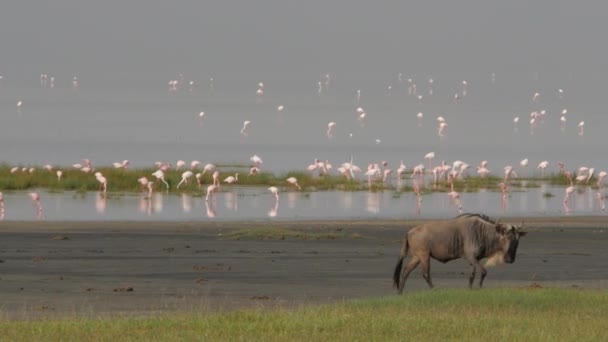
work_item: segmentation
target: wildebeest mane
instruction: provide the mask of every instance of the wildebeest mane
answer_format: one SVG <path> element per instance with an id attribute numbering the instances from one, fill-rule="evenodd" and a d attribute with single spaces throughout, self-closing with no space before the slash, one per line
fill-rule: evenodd
<path id="1" fill-rule="evenodd" d="M 496 220 L 492 219 L 488 216 L 484 214 L 476 213 L 464 213 L 457 216 L 456 217 L 456 218 L 467 217 L 477 217 L 481 219 L 490 223 L 496 224 L 497 223 Z"/>

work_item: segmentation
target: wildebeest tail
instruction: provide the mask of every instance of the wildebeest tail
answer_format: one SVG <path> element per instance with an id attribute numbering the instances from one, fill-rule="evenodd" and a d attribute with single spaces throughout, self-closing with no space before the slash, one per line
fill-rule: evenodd
<path id="1" fill-rule="evenodd" d="M 404 259 L 408 252 L 409 246 L 407 236 L 404 239 L 403 245 L 401 251 L 401 253 L 394 271 L 393 278 L 393 284 L 394 288 L 399 288 L 400 278 L 402 268 Z"/>

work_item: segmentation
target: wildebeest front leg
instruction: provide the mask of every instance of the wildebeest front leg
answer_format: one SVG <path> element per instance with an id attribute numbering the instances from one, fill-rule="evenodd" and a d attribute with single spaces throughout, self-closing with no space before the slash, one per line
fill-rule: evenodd
<path id="1" fill-rule="evenodd" d="M 469 279 L 469 288 L 472 288 L 473 284 L 476 274 L 476 268 L 474 264 L 472 263 L 470 263 L 471 269 L 471 271 Z"/>
<path id="2" fill-rule="evenodd" d="M 405 282 L 411 271 L 417 267 L 420 262 L 420 258 L 419 260 L 416 256 L 413 256 L 411 260 L 407 263 L 401 277 L 400 285 L 398 291 L 399 294 L 403 293 Z"/>
<path id="3" fill-rule="evenodd" d="M 487 274 L 487 272 L 485 268 L 478 262 L 477 264 L 481 271 L 481 276 L 480 278 L 479 287 L 482 288 L 483 282 Z"/>
<path id="4" fill-rule="evenodd" d="M 475 257 L 470 256 L 465 258 L 468 261 L 472 268 L 471 273 L 469 279 L 469 288 L 473 288 L 473 284 L 476 274 L 476 270 L 479 269 L 481 273 L 479 285 L 480 289 L 482 287 L 484 279 L 486 276 L 487 272 L 485 268 L 480 264 L 479 260 Z"/>

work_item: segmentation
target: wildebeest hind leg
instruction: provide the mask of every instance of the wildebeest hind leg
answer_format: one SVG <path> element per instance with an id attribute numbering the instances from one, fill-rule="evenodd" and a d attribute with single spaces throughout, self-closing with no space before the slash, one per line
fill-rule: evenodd
<path id="1" fill-rule="evenodd" d="M 431 277 L 430 274 L 430 259 L 428 258 L 425 259 L 427 260 L 421 260 L 422 264 L 422 273 L 423 277 L 426 281 L 429 287 L 432 288 L 434 287 L 432 283 Z"/>
<path id="2" fill-rule="evenodd" d="M 403 293 L 405 282 L 411 271 L 417 267 L 420 262 L 420 259 L 415 256 L 413 256 L 411 260 L 407 263 L 401 277 L 400 285 L 398 291 L 399 294 Z"/>

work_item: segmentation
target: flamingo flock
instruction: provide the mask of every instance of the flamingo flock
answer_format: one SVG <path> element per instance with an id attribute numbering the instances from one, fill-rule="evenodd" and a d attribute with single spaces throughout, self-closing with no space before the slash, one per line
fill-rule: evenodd
<path id="1" fill-rule="evenodd" d="M 410 174 L 402 159 L 396 169 L 391 168 L 386 160 L 368 160 L 366 172 L 353 163 L 353 159 L 343 162 L 334 170 L 329 160 L 316 158 L 306 169 L 312 177 L 340 176 L 354 182 L 364 176 L 369 189 L 375 189 L 378 183 L 384 188 L 394 187 L 395 179 L 400 184 L 409 177 L 420 211 L 423 193 L 429 188 L 425 176 L 432 174 L 431 188 L 438 191 L 443 186 L 458 212 L 463 211 L 463 202 L 460 194 L 455 189 L 455 184 L 474 173 L 480 178 L 497 177 L 492 170 L 497 170 L 497 166 L 490 168 L 488 160 L 482 160 L 476 168 L 471 166 L 476 164 L 458 160 L 449 163 L 443 160 L 440 165 L 432 165 L 437 154 L 431 150 L 413 164 Z M 155 163 L 157 170 L 138 179 L 141 189 L 147 193 L 146 198 L 151 198 L 159 183 L 163 183 L 165 192 L 172 188 L 167 179 L 166 172 L 181 171 L 181 177 L 174 189 L 188 189 L 195 179 L 198 190 L 203 191 L 203 176 L 210 172 L 213 181 L 204 192 L 206 201 L 212 204 L 216 194 L 222 191 L 222 187 L 239 183 L 239 173 L 228 175 L 220 182 L 220 170 L 212 163 L 205 164 L 200 170 L 201 162 L 195 159 L 189 163 L 180 158 L 175 164 L 159 162 Z M 556 93 L 535 91 L 526 100 L 530 108 L 530 133 L 534 134 L 543 128 L 546 122 L 558 118 L 560 130 L 565 131 L 568 117 L 577 116 L 563 106 L 556 116 L 547 109 L 553 100 L 564 101 L 567 93 L 560 87 Z M 356 114 L 351 123 L 339 121 L 329 116 L 324 133 L 328 141 L 334 142 L 347 131 L 345 127 L 349 127 L 355 122 L 362 132 L 376 120 L 380 120 L 376 112 L 364 109 L 368 93 L 357 88 L 355 96 Z M 572 173 L 564 171 L 563 163 L 557 162 L 559 174 L 564 175 L 569 183 L 563 202 L 566 213 L 570 211 L 571 196 L 577 186 L 591 186 L 592 179 L 597 179 L 595 185 L 598 189 L 594 196 L 603 212 L 605 171 L 596 172 L 594 167 L 580 167 L 573 179 Z M 384 88 L 386 96 L 404 95 L 413 99 L 418 107 L 427 106 L 428 100 L 437 96 L 438 84 L 434 78 L 428 78 L 425 92 L 418 87 L 414 78 L 404 79 L 404 73 L 398 73 L 395 81 Z M 512 181 L 525 172 L 530 162 L 527 157 L 519 162 L 518 169 L 510 165 L 504 165 L 504 178 L 496 190 L 501 192 L 501 206 L 505 206 Z M 112 189 L 112 181 L 94 167 L 90 159 L 83 159 L 82 162 L 74 163 L 71 167 L 87 174 L 91 174 L 99 184 L 98 192 L 104 195 Z M 171 93 L 183 91 L 194 92 L 201 82 L 189 80 L 181 73 L 167 83 Z M 468 100 L 471 89 L 469 81 L 464 79 L 452 87 L 452 104 L 464 105 Z M 446 114 L 436 116 L 436 135 L 442 143 L 455 134 L 449 125 Z M 257 154 L 250 158 L 249 170 L 244 172 L 242 177 L 254 177 L 260 174 L 263 161 Z M 330 83 L 334 81 L 331 74 L 323 74 L 317 84 L 317 92 L 321 97 L 330 93 Z M 273 90 L 260 81 L 255 89 L 256 103 L 262 103 Z M 59 83 L 55 77 L 45 73 L 40 75 L 40 85 L 44 88 L 54 88 Z M 252 120 L 243 120 L 240 129 L 242 141 L 247 141 L 252 131 Z M 541 178 L 545 178 L 549 168 L 554 167 L 552 162 L 543 159 L 536 168 Z M 285 179 L 285 186 L 301 192 L 302 187 L 294 176 Z M 124 159 L 112 163 L 112 168 L 130 171 L 130 160 Z M 577 135 L 582 137 L 586 134 L 585 127 L 591 127 L 581 117 L 575 118 L 578 123 Z M 58 182 L 63 182 L 64 171 L 47 164 L 43 170 L 54 171 Z M 424 113 L 418 110 L 411 120 L 421 129 L 424 125 Z M 36 174 L 36 168 L 14 166 L 10 172 Z M 37 216 L 42 217 L 42 206 L 39 195 L 30 195 L 36 206 Z M 199 110 L 198 117 L 201 124 L 214 114 Z M 269 189 L 278 204 L 280 188 L 272 185 Z M 0 192 L 0 216 L 5 217 L 5 204 Z M 514 132 L 517 132 L 521 113 L 512 120 Z M 69 78 L 74 89 L 80 88 L 78 77 Z M 17 99 L 17 110 L 25 109 L 23 99 Z M 285 111 L 285 104 L 275 106 L 277 114 Z M 214 78 L 209 79 L 209 90 L 214 90 Z M 382 144 L 383 137 L 375 137 L 375 144 Z M 491 84 L 495 84 L 495 74 L 491 73 Z M 352 130 L 348 136 L 353 136 Z M 153 181 L 146 177 L 153 177 Z"/>

